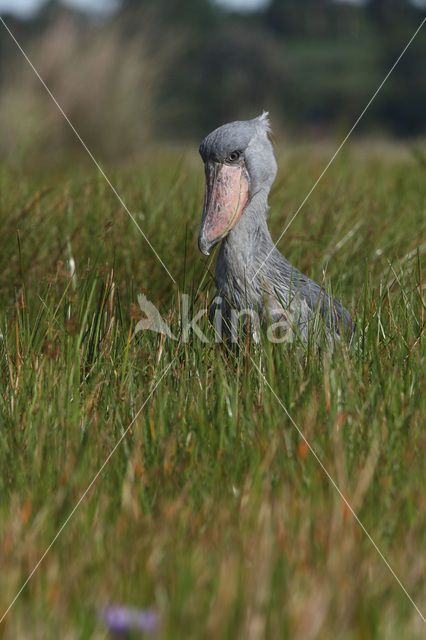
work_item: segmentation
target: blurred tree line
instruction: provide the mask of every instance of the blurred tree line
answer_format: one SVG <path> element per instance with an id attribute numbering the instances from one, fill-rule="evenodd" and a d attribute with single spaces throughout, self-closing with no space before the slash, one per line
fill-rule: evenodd
<path id="1" fill-rule="evenodd" d="M 108 18 L 94 19 L 50 0 L 32 20 L 20 21 L 9 16 L 6 20 L 62 106 L 87 142 L 103 153 L 128 153 L 158 140 L 173 141 L 198 140 L 211 129 L 228 120 L 253 117 L 265 108 L 271 111 L 275 128 L 299 137 L 324 136 L 352 125 L 424 17 L 426 6 L 406 0 L 370 0 L 360 4 L 327 0 L 273 0 L 255 13 L 233 13 L 208 0 L 123 0 L 120 9 Z M 48 108 L 40 85 L 4 29 L 0 27 L 0 116 L 5 126 L 0 148 L 3 154 L 17 149 L 24 154 L 34 149 L 73 144 L 73 136 L 52 104 Z M 426 134 L 426 25 L 415 39 L 375 101 L 358 130 L 390 135 L 409 136 Z"/>

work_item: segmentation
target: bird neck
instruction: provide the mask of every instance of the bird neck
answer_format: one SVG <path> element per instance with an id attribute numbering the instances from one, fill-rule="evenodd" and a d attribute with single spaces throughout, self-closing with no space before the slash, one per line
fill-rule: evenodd
<path id="1" fill-rule="evenodd" d="M 226 247 L 228 252 L 236 252 L 241 256 L 245 256 L 248 260 L 260 252 L 258 251 L 268 250 L 273 243 L 267 224 L 267 211 L 268 213 L 267 193 L 263 191 L 258 191 L 251 199 L 237 223 L 224 240 L 221 246 Z"/>
<path id="2" fill-rule="evenodd" d="M 222 242 L 220 249 L 216 271 L 217 280 L 222 280 L 226 273 L 227 278 L 231 277 L 241 285 L 247 281 L 251 281 L 256 274 L 260 265 L 273 248 L 274 246 L 267 224 L 267 213 L 268 209 L 267 198 L 268 193 L 264 191 L 258 191 L 251 199 L 238 222 Z"/>

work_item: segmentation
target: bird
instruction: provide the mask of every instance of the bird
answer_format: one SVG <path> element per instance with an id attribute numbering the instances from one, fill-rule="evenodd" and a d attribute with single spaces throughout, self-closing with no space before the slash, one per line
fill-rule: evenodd
<path id="1" fill-rule="evenodd" d="M 277 174 L 277 165 L 270 137 L 271 127 L 268 111 L 251 120 L 230 122 L 217 128 L 206 136 L 200 145 L 199 152 L 204 163 L 206 181 L 198 244 L 200 251 L 208 256 L 215 245 L 221 242 L 215 270 L 216 294 L 210 313 L 210 318 L 219 334 L 237 339 L 239 322 L 244 314 L 251 325 L 258 340 L 260 324 L 281 327 L 280 338 L 272 341 L 292 340 L 296 338 L 306 345 L 312 328 L 316 328 L 316 336 L 321 335 L 317 327 L 322 326 L 329 342 L 345 334 L 350 335 L 354 329 L 350 313 L 341 303 L 327 294 L 323 287 L 302 273 L 285 258 L 275 246 L 267 224 L 269 192 Z M 267 335 L 277 337 L 277 331 Z"/>

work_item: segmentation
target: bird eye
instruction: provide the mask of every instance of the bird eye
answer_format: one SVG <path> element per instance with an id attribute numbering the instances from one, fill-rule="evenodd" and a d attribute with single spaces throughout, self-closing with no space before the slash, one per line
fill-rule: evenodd
<path id="1" fill-rule="evenodd" d="M 241 153 L 238 151 L 234 151 L 230 153 L 228 157 L 228 161 L 233 162 L 237 161 L 240 157 Z"/>

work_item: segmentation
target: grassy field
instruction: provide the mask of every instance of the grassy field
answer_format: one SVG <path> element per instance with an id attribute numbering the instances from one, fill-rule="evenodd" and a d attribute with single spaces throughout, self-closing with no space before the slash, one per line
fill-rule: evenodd
<path id="1" fill-rule="evenodd" d="M 111 602 L 155 610 L 160 620 L 159 639 L 410 639 L 425 637 L 425 624 L 337 492 L 265 381 L 272 387 L 424 615 L 426 610 L 425 345 L 424 279 L 426 159 L 421 152 L 359 151 L 350 149 L 339 156 L 281 242 L 280 249 L 300 269 L 332 289 L 356 316 L 363 349 L 341 342 L 331 355 L 314 348 L 246 343 L 237 353 L 212 343 L 174 341 L 148 331 L 132 335 L 139 317 L 137 295 L 144 292 L 179 336 L 180 293 L 189 293 L 194 313 L 205 307 L 214 294 L 210 265 L 196 247 L 203 188 L 202 164 L 191 153 L 163 152 L 126 166 L 107 168 L 108 175 L 175 278 L 175 286 L 96 170 L 85 162 L 54 170 L 10 165 L 0 167 L 0 329 L 1 426 L 0 431 L 0 610 L 6 609 L 129 425 L 126 435 L 1 624 L 0 638 L 104 638 L 108 634 L 98 612 Z M 275 239 L 316 179 L 330 156 L 301 151 L 281 153 L 278 178 L 271 194 L 271 230 Z"/>

